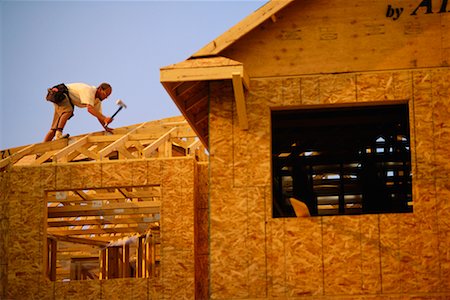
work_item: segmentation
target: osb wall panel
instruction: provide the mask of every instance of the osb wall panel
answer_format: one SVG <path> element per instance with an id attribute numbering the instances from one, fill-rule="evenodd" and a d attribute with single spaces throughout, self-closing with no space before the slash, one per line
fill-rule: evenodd
<path id="1" fill-rule="evenodd" d="M 386 70 L 421 67 L 436 67 L 448 65 L 450 51 L 449 16 L 447 5 L 447 13 L 438 13 L 442 1 L 416 1 L 412 0 L 384 1 L 362 0 L 350 3 L 344 0 L 317 0 L 312 2 L 295 1 L 284 9 L 276 13 L 276 19 L 269 18 L 243 38 L 236 41 L 221 53 L 221 55 L 244 63 L 251 77 L 287 76 L 306 74 L 319 74 L 341 72 L 376 70 Z M 433 13 L 425 14 L 426 8 L 420 8 L 415 16 L 411 14 L 420 3 L 429 3 L 433 9 Z M 388 10 L 389 6 L 402 10 L 401 16 L 395 20 Z"/>
<path id="2" fill-rule="evenodd" d="M 10 169 L 10 176 L 9 180 L 10 188 L 7 198 L 9 206 L 9 219 L 7 261 L 8 276 L 7 281 L 8 289 L 6 294 L 7 298 L 15 299 L 19 295 L 23 298 L 35 299 L 36 295 L 39 295 L 40 284 L 42 274 L 44 239 L 44 216 L 45 208 L 43 199 L 44 195 L 40 179 L 40 168 L 34 168 L 18 167 Z"/>
<path id="3" fill-rule="evenodd" d="M 438 235 L 438 244 L 440 256 L 440 280 L 439 291 L 450 291 L 450 280 L 446 280 L 450 277 L 450 183 L 449 179 L 439 178 L 436 181 L 436 204 Z"/>
<path id="4" fill-rule="evenodd" d="M 148 286 L 149 280 L 144 278 L 125 278 L 119 279 L 105 280 L 101 281 L 101 295 L 102 299 L 106 299 L 117 300 L 125 299 L 148 300 Z"/>
<path id="5" fill-rule="evenodd" d="M 194 230 L 195 238 L 195 295 L 196 299 L 208 299 L 209 295 L 209 184 L 208 186 L 209 178 L 209 169 L 207 163 L 198 163 L 195 174 L 197 184 L 195 190 L 195 200 L 194 204 L 195 214 L 195 226 Z"/>
<path id="6" fill-rule="evenodd" d="M 101 299 L 101 281 L 97 280 L 95 281 L 81 281 L 59 282 L 55 282 L 54 293 L 55 294 L 54 298 L 55 300 L 66 299 L 70 300 L 83 299 Z"/>
<path id="7" fill-rule="evenodd" d="M 195 294 L 194 243 L 194 220 L 195 162 L 193 159 L 187 160 L 184 158 L 164 161 L 161 166 L 162 199 L 161 216 L 161 259 L 163 294 L 163 299 L 193 299 Z"/>
<path id="8" fill-rule="evenodd" d="M 284 297 L 288 299 L 302 296 L 321 297 L 329 296 L 356 299 L 362 299 L 367 295 L 379 295 L 383 300 L 394 293 L 410 299 L 420 294 L 424 298 L 436 299 L 450 297 L 448 278 L 450 273 L 449 244 L 450 186 L 448 176 L 448 155 L 450 117 L 449 68 L 351 74 L 270 78 L 253 80 L 246 100 L 249 131 L 240 130 L 233 98 L 225 96 L 230 87 L 227 83 L 211 83 L 210 138 L 210 236 L 211 298 L 216 299 Z M 391 102 L 389 101 L 409 101 L 412 157 L 414 213 L 377 215 L 317 217 L 304 220 L 271 218 L 271 202 L 270 109 L 282 107 L 291 108 L 307 105 L 324 105 Z"/>
<path id="9" fill-rule="evenodd" d="M 165 160 L 146 160 L 122 162 L 66 164 L 32 167 L 26 166 L 9 168 L 0 178 L 2 211 L 1 216 L 1 253 L 2 260 L 0 265 L 1 299 L 161 299 L 193 299 L 194 291 L 194 228 L 194 189 L 196 184 L 194 180 L 195 160 L 191 158 L 176 158 Z M 107 281 L 73 281 L 68 283 L 52 282 L 43 276 L 44 265 L 45 229 L 46 213 L 45 190 L 52 190 L 107 187 L 111 186 L 140 185 L 157 184 L 162 186 L 162 206 L 163 216 L 161 222 L 162 238 L 167 244 L 162 247 L 161 260 L 162 271 L 161 282 L 145 279 L 130 279 Z"/>
<path id="10" fill-rule="evenodd" d="M 8 173 L 4 172 L 0 172 L 0 298 L 6 298 L 7 269 L 7 255 L 8 233 L 8 208 L 9 206 L 7 201 L 8 187 Z"/>

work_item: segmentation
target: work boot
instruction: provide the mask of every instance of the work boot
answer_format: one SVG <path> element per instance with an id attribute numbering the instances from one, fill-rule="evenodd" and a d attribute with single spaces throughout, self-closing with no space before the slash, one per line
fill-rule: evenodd
<path id="1" fill-rule="evenodd" d="M 69 134 L 64 134 L 63 136 L 61 131 L 56 131 L 55 138 L 55 140 L 63 139 L 64 138 L 68 138 L 69 136 Z"/>

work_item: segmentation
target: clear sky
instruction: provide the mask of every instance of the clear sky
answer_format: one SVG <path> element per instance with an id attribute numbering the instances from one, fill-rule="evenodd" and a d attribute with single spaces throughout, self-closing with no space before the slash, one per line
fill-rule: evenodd
<path id="1" fill-rule="evenodd" d="M 127 104 L 127 108 L 119 113 L 110 127 L 121 127 L 181 114 L 159 81 L 159 68 L 183 61 L 264 4 L 266 0 L 224 1 L 69 1 L 42 1 L 0 0 L 1 67 L 0 94 L 0 150 L 41 142 L 50 127 L 53 114 L 53 105 L 45 100 L 46 89 L 58 83 L 84 82 L 93 85 L 108 81 L 114 90 L 111 95 L 103 104 L 103 113 L 110 116 L 117 109 L 116 100 L 121 99 Z M 97 120 L 84 109 L 75 108 L 75 115 L 68 122 L 64 132 L 73 136 L 103 130 Z"/>

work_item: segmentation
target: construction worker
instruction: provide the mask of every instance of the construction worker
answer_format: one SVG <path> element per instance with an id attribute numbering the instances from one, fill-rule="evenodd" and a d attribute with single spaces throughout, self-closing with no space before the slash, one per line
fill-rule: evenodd
<path id="1" fill-rule="evenodd" d="M 64 93 L 60 102 L 54 104 L 54 115 L 51 128 L 45 137 L 44 142 L 53 140 L 53 138 L 58 139 L 68 137 L 68 134 L 64 135 L 62 133 L 66 123 L 73 115 L 74 107 L 75 106 L 87 109 L 90 114 L 96 117 L 104 129 L 109 132 L 113 132 L 107 125 L 112 122 L 112 118 L 102 115 L 102 101 L 106 99 L 111 94 L 112 89 L 109 83 L 102 83 L 97 87 L 82 83 L 71 83 L 66 85 L 62 85 L 62 90 L 67 88 L 68 92 Z M 59 85 L 49 89 L 49 94 L 53 92 L 57 92 L 61 85 Z M 49 100 L 49 95 L 47 95 L 47 100 Z"/>

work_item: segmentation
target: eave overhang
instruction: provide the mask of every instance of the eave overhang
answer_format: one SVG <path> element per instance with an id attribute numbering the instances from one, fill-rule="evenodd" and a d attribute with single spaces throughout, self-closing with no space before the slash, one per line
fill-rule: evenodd
<path id="1" fill-rule="evenodd" d="M 210 57 L 206 58 L 194 58 L 175 64 L 161 68 L 160 73 L 160 80 L 162 84 L 207 149 L 209 138 L 208 134 L 209 92 L 209 82 L 219 80 L 230 80 L 232 84 L 240 128 L 244 130 L 248 130 L 248 125 L 245 100 L 245 90 L 250 90 L 249 79 L 242 63 L 237 61 L 222 57 Z"/>

